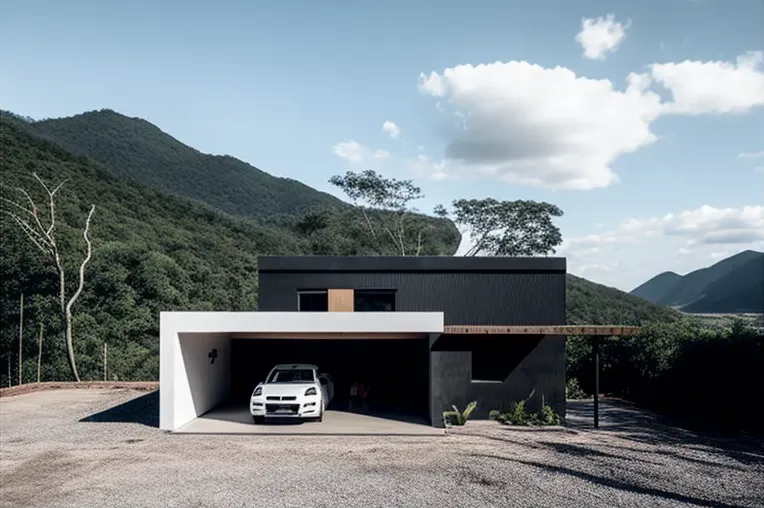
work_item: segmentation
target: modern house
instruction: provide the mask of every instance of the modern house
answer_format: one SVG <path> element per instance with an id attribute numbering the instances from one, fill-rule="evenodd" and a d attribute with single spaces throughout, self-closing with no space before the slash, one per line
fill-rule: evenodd
<path id="1" fill-rule="evenodd" d="M 334 378 L 337 405 L 341 407 L 349 385 L 356 381 L 370 385 L 369 398 L 371 409 L 382 414 L 412 414 L 436 426 L 442 426 L 442 411 L 454 404 L 462 408 L 473 399 L 479 403 L 474 418 L 487 417 L 490 409 L 502 409 L 536 391 L 530 406 L 538 405 L 542 396 L 562 416 L 565 412 L 565 339 L 558 329 L 565 321 L 566 260 L 562 258 L 398 257 L 261 257 L 259 261 L 259 311 L 247 312 L 165 312 L 160 315 L 160 428 L 174 430 L 226 400 L 247 401 L 251 390 L 276 363 L 314 363 Z"/>

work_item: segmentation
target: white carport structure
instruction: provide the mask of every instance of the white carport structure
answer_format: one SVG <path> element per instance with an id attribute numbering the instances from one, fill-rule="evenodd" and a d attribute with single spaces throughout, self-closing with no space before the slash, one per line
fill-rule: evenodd
<path id="1" fill-rule="evenodd" d="M 261 338 L 318 339 L 364 338 L 391 339 L 421 337 L 444 332 L 443 312 L 200 312 L 161 312 L 160 317 L 160 429 L 173 431 L 222 403 L 229 393 L 231 378 L 231 339 Z"/>

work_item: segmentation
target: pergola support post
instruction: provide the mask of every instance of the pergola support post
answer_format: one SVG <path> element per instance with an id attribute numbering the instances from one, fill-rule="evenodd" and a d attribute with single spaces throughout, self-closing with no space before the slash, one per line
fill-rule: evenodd
<path id="1" fill-rule="evenodd" d="M 599 376 L 600 370 L 599 366 L 600 356 L 600 337 L 596 335 L 593 339 L 594 371 L 594 396 L 593 400 L 594 410 L 594 427 L 595 429 L 599 428 Z"/>

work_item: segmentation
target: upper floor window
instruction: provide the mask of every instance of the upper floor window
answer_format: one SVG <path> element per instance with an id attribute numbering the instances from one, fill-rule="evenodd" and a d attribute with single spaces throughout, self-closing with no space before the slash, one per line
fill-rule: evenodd
<path id="1" fill-rule="evenodd" d="M 395 311 L 395 300 L 396 294 L 395 290 L 355 290 L 354 297 L 354 310 L 357 312 L 390 312 Z"/>
<path id="2" fill-rule="evenodd" d="M 298 293 L 298 311 L 309 312 L 328 312 L 328 294 L 327 290 L 300 290 Z"/>

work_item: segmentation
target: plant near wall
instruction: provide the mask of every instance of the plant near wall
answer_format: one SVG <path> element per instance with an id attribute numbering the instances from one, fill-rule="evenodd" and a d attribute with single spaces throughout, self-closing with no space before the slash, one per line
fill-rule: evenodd
<path id="1" fill-rule="evenodd" d="M 463 412 L 460 412 L 456 405 L 452 405 L 452 410 L 444 411 L 443 414 L 443 419 L 446 426 L 453 425 L 461 426 L 465 425 L 470 416 L 477 406 L 477 402 L 473 401 L 467 405 Z"/>
<path id="2" fill-rule="evenodd" d="M 497 420 L 501 423 L 512 425 L 525 425 L 528 421 L 529 416 L 526 410 L 526 400 L 522 400 L 511 406 L 511 410 L 500 415 Z"/>
<path id="3" fill-rule="evenodd" d="M 554 411 L 549 405 L 545 403 L 544 397 L 542 395 L 542 403 L 541 408 L 538 414 L 540 425 L 560 425 L 562 420 L 560 416 L 554 412 Z"/>
<path id="4" fill-rule="evenodd" d="M 566 386 L 566 400 L 578 400 L 587 398 L 586 394 L 580 386 L 577 378 L 572 377 L 567 380 Z"/>
<path id="5" fill-rule="evenodd" d="M 492 410 L 490 414 L 496 415 L 496 420 L 503 424 L 510 425 L 533 426 L 541 426 L 560 425 L 562 421 L 561 417 L 546 403 L 543 394 L 541 401 L 541 407 L 539 411 L 535 413 L 529 413 L 527 409 L 527 403 L 533 396 L 535 392 L 534 389 L 528 397 L 513 404 L 508 412 L 497 414 L 499 410 Z"/>

